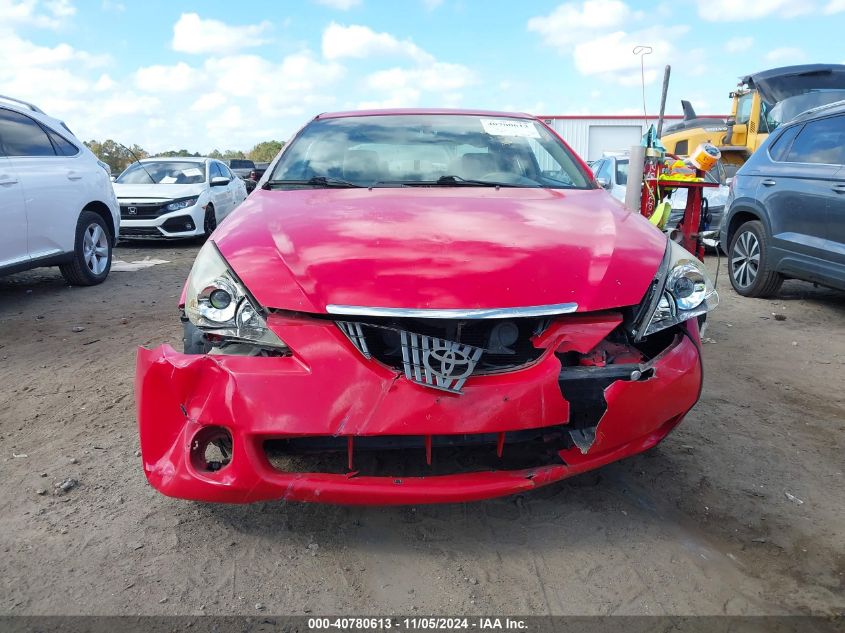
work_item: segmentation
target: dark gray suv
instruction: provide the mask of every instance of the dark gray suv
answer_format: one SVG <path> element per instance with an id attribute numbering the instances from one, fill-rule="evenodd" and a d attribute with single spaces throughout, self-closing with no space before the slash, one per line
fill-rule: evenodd
<path id="1" fill-rule="evenodd" d="M 845 290 L 845 100 L 807 111 L 777 129 L 739 170 L 733 180 L 727 203 L 727 210 L 720 232 L 721 245 L 728 254 L 731 284 L 739 294 L 750 297 L 764 297 L 776 294 L 784 278 L 795 278 Z"/>

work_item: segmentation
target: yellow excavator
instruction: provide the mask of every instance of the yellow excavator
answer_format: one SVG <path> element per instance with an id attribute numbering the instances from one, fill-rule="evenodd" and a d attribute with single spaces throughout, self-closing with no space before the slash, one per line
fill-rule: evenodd
<path id="1" fill-rule="evenodd" d="M 723 162 L 730 176 L 741 166 L 777 126 L 806 110 L 845 99 L 845 65 L 831 64 L 810 64 L 771 69 L 742 77 L 736 90 L 728 94 L 733 101 L 731 115 L 726 119 L 698 117 L 689 101 L 682 101 L 684 120 L 665 129 L 661 141 L 669 153 L 686 156 L 700 144 L 707 142 L 714 144 L 721 150 Z"/>

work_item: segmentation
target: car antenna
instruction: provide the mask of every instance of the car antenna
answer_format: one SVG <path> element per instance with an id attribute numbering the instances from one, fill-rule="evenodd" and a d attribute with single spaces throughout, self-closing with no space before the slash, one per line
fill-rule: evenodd
<path id="1" fill-rule="evenodd" d="M 119 142 L 116 143 L 128 151 L 133 158 L 141 167 L 145 172 L 150 179 L 151 183 L 156 184 L 156 182 L 144 165 L 138 158 L 134 152 L 128 147 Z"/>

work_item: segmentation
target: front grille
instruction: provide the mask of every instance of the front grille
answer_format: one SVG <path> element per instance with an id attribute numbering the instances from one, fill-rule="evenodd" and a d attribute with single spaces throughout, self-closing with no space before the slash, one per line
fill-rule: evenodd
<path id="1" fill-rule="evenodd" d="M 338 321 L 337 325 L 365 358 L 374 358 L 385 365 L 403 372 L 408 379 L 423 385 L 459 394 L 467 377 L 511 370 L 527 365 L 539 358 L 544 351 L 532 345 L 531 338 L 540 333 L 548 326 L 549 320 L 544 318 L 486 319 L 465 320 L 443 319 L 384 319 L 368 321 Z"/>
<path id="2" fill-rule="evenodd" d="M 135 219 L 153 219 L 158 217 L 164 213 L 164 205 L 160 203 L 133 203 L 131 204 L 121 204 L 120 207 L 121 218 L 130 220 Z"/>
<path id="3" fill-rule="evenodd" d="M 120 237 L 130 237 L 134 236 L 151 237 L 163 237 L 162 233 L 155 227 L 120 227 Z"/>
<path id="4" fill-rule="evenodd" d="M 558 452 L 573 445 L 565 425 L 534 429 L 494 433 L 455 435 L 411 436 L 316 436 L 270 439 L 263 442 L 263 449 L 271 465 L 278 471 L 288 473 L 325 473 L 398 478 L 436 476 L 480 472 L 517 470 L 564 464 Z"/>

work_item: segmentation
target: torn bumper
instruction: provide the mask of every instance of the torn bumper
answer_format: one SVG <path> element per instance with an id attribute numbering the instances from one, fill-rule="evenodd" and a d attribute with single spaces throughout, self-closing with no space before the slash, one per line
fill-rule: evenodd
<path id="1" fill-rule="evenodd" d="M 365 476 L 352 469 L 343 475 L 320 472 L 282 472 L 271 464 L 264 447 L 268 440 L 305 437 L 348 438 L 352 447 L 356 438 L 379 436 L 417 436 L 425 437 L 494 434 L 506 439 L 509 434 L 569 424 L 572 405 L 563 395 L 561 365 L 555 353 L 545 353 L 538 362 L 517 371 L 469 378 L 461 395 L 440 392 L 414 384 L 378 362 L 366 361 L 332 323 L 312 320 L 274 325 L 271 315 L 270 328 L 279 331 L 296 355 L 274 358 L 180 354 L 167 345 L 151 350 L 140 348 L 137 359 L 136 398 L 144 470 L 151 485 L 168 496 L 205 501 L 241 503 L 278 499 L 349 504 L 406 504 L 470 501 L 530 490 L 647 450 L 668 434 L 698 399 L 702 380 L 696 325 L 687 321 L 690 336 L 679 333 L 665 350 L 645 365 L 642 377 L 612 380 L 603 389 L 606 406 L 596 425 L 585 430 L 589 439 L 559 450 L 559 462 L 515 470 L 496 470 L 420 477 Z M 195 456 L 197 441 L 213 429 L 224 429 L 232 438 L 231 461 L 219 470 L 204 469 Z"/>

